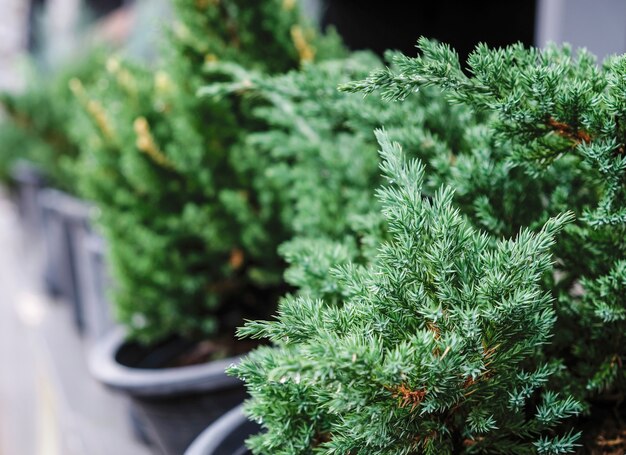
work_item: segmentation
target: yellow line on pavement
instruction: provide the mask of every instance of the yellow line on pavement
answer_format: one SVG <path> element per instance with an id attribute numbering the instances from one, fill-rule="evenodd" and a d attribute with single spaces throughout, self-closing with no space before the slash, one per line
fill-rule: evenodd
<path id="1" fill-rule="evenodd" d="M 57 415 L 57 402 L 54 388 L 45 371 L 38 367 L 37 388 L 37 408 L 36 453 L 38 455 L 59 455 L 60 442 Z"/>

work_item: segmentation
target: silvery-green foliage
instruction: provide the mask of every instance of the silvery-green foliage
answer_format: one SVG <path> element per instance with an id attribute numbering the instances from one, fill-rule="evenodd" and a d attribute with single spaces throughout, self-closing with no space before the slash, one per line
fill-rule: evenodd
<path id="1" fill-rule="evenodd" d="M 481 44 L 469 57 L 467 74 L 463 72 L 457 54 L 447 46 L 421 38 L 419 45 L 422 52 L 416 59 L 397 55 L 394 68 L 374 72 L 369 77 L 345 86 L 346 91 L 381 92 L 386 99 L 399 100 L 426 86 L 438 86 L 453 100 L 489 115 L 488 129 L 500 154 L 482 165 L 509 168 L 509 178 L 516 182 L 532 179 L 535 183 L 526 194 L 509 192 L 495 180 L 493 189 L 508 195 L 508 205 L 516 211 L 529 212 L 527 224 L 563 210 L 572 210 L 577 216 L 577 222 L 568 228 L 556 248 L 559 259 L 550 288 L 558 300 L 558 319 L 555 340 L 548 353 L 564 360 L 569 376 L 564 379 L 564 385 L 592 398 L 599 394 L 608 397 L 622 397 L 626 386 L 626 373 L 622 366 L 626 356 L 626 280 L 623 263 L 626 258 L 626 176 L 626 56 L 612 56 L 600 64 L 585 50 L 574 52 L 568 47 L 552 47 L 542 50 L 517 45 L 493 50 Z M 490 198 L 479 198 L 477 206 L 488 224 L 496 229 L 518 219 L 497 212 Z M 542 215 L 534 201 L 539 201 L 544 211 Z"/>
<path id="2" fill-rule="evenodd" d="M 332 278 L 343 297 L 338 304 L 330 304 L 306 295 L 289 297 L 282 301 L 276 321 L 248 323 L 239 334 L 270 339 L 276 346 L 260 348 L 231 370 L 245 381 L 252 397 L 247 406 L 248 415 L 262 423 L 265 431 L 249 440 L 255 454 L 351 454 L 537 453 L 565 453 L 574 451 L 578 434 L 557 431 L 564 419 L 580 412 L 580 405 L 571 398 L 551 392 L 535 394 L 545 385 L 554 368 L 540 363 L 542 346 L 549 341 L 555 317 L 550 295 L 541 288 L 541 276 L 553 266 L 550 252 L 555 234 L 573 219 L 569 212 L 550 219 L 537 231 L 522 229 L 515 238 L 492 241 L 487 234 L 475 229 L 453 205 L 454 192 L 450 187 L 440 186 L 429 199 L 423 197 L 425 166 L 418 161 L 404 159 L 400 146 L 379 130 L 384 185 L 376 192 L 387 231 L 378 241 L 376 258 L 365 266 L 349 262 L 332 270 Z"/>

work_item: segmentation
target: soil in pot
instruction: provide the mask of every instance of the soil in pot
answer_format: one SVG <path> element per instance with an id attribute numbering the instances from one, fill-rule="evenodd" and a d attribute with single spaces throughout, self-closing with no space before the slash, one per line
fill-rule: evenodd
<path id="1" fill-rule="evenodd" d="M 600 455 L 621 455 L 626 454 L 626 407 L 623 403 L 623 397 L 617 397 L 617 400 L 608 400 L 604 402 L 598 401 L 593 402 L 591 415 L 582 420 L 583 437 L 581 442 L 582 446 L 578 452 L 579 454 Z"/>

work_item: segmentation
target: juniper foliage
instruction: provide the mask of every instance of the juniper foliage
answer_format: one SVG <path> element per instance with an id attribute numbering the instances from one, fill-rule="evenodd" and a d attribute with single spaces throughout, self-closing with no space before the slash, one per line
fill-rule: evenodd
<path id="1" fill-rule="evenodd" d="M 454 153 L 462 155 L 469 149 L 466 131 L 476 126 L 478 119 L 463 106 L 451 106 L 437 90 L 425 90 L 407 99 L 405 103 L 387 103 L 378 98 L 338 93 L 335 86 L 356 78 L 365 77 L 372 67 L 383 65 L 373 54 L 361 52 L 345 58 L 306 64 L 301 70 L 277 75 L 263 75 L 238 68 L 231 68 L 234 78 L 232 82 L 204 87 L 200 94 L 211 97 L 235 93 L 254 104 L 253 112 L 258 119 L 269 124 L 267 128 L 249 135 L 244 146 L 235 149 L 236 161 L 242 173 L 249 175 L 259 199 L 275 206 L 284 226 L 288 227 L 292 239 L 281 246 L 280 252 L 290 265 L 286 275 L 287 281 L 303 292 L 312 293 L 329 301 L 335 301 L 336 286 L 326 271 L 333 266 L 348 261 L 365 262 L 374 252 L 368 245 L 369 231 L 381 231 L 381 218 L 377 211 L 378 203 L 370 190 L 379 184 L 377 144 L 372 130 L 384 125 L 390 138 L 401 142 L 410 155 L 420 157 L 428 166 L 430 177 L 426 183 L 426 192 L 432 195 L 439 184 L 448 177 L 450 156 Z"/>
<path id="2" fill-rule="evenodd" d="M 490 113 L 489 129 L 504 152 L 498 160 L 509 168 L 522 170 L 542 187 L 546 182 L 557 181 L 553 193 L 538 192 L 529 196 L 539 197 L 542 203 L 533 216 L 540 219 L 540 209 L 550 212 L 567 208 L 577 213 L 578 221 L 570 226 L 557 247 L 560 265 L 550 286 L 558 301 L 559 321 L 551 354 L 562 358 L 571 375 L 564 385 L 592 398 L 599 394 L 618 402 L 626 389 L 626 372 L 622 367 L 626 354 L 626 278 L 624 274 L 626 213 L 626 135 L 626 56 L 612 56 L 598 66 L 594 57 L 584 50 L 575 53 L 568 47 L 551 47 L 545 50 L 529 49 L 516 45 L 501 49 L 489 49 L 481 44 L 468 58 L 468 75 L 463 73 L 456 53 L 446 46 L 422 38 L 419 43 L 422 54 L 416 58 L 397 56 L 395 69 L 377 71 L 364 80 L 346 85 L 346 90 L 370 93 L 380 89 L 386 99 L 400 100 L 416 90 L 432 85 L 442 88 L 453 102 L 461 102 L 474 110 Z M 513 206 L 523 211 L 528 205 L 529 195 L 514 194 Z M 494 223 L 505 221 L 504 217 L 496 215 Z"/>
<path id="3" fill-rule="evenodd" d="M 219 68 L 229 59 L 245 67 L 271 72 L 299 66 L 300 62 L 321 55 L 325 45 L 330 53 L 334 46 L 310 37 L 294 4 L 277 0 L 250 1 L 234 0 L 215 2 L 180 0 L 174 3 L 176 15 L 167 52 L 157 70 L 113 57 L 107 64 L 107 75 L 90 87 L 75 80 L 72 85 L 84 111 L 77 117 L 74 132 L 85 148 L 79 165 L 84 195 L 100 206 L 102 227 L 109 241 L 116 284 L 115 300 L 119 319 L 129 327 L 132 336 L 146 343 L 174 333 L 189 337 L 230 335 L 243 316 L 261 317 L 270 310 L 282 285 L 283 264 L 275 249 L 284 239 L 284 231 L 269 210 L 260 204 L 245 175 L 238 174 L 231 152 L 247 133 L 260 126 L 233 97 L 219 100 L 197 99 L 196 92 L 201 85 L 228 80 L 229 75 Z"/>
<path id="4" fill-rule="evenodd" d="M 78 156 L 80 148 L 71 137 L 68 127 L 76 105 L 68 84 L 70 78 L 79 77 L 86 81 L 94 80 L 104 60 L 104 50 L 92 49 L 78 61 L 72 61 L 56 74 L 35 72 L 34 63 L 26 76 L 27 84 L 23 91 L 12 93 L 7 92 L 0 94 L 0 108 L 4 115 L 0 125 L 0 180 L 6 180 L 10 170 L 17 160 L 26 160 L 37 166 L 47 177 L 53 186 L 71 192 L 76 192 L 75 181 L 71 164 Z"/>
<path id="5" fill-rule="evenodd" d="M 331 305 L 308 296 L 290 296 L 281 302 L 277 321 L 248 323 L 239 334 L 270 339 L 277 347 L 261 347 L 231 371 L 245 380 L 252 398 L 246 408 L 251 417 L 260 421 L 266 431 L 249 440 L 255 454 L 337 454 L 550 453 L 566 453 L 574 450 L 578 436 L 570 432 L 553 433 L 566 418 L 581 411 L 578 402 L 549 391 L 538 397 L 536 392 L 547 382 L 553 367 L 539 364 L 541 347 L 549 340 L 555 317 L 550 297 L 540 286 L 542 275 L 552 267 L 550 248 L 554 243 L 554 235 L 573 219 L 570 212 L 550 219 L 537 233 L 523 228 L 514 239 L 492 242 L 487 234 L 477 231 L 453 205 L 453 190 L 443 185 L 429 199 L 423 197 L 424 166 L 418 161 L 405 161 L 400 147 L 379 130 L 383 173 L 386 183 L 376 192 L 389 235 L 378 239 L 378 254 L 366 265 L 349 263 L 332 270 L 332 277 L 344 297 L 340 305 Z"/>

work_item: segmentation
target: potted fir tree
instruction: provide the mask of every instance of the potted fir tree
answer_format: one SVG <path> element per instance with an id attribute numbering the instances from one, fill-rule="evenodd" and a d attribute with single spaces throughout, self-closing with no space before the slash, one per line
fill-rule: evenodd
<path id="1" fill-rule="evenodd" d="M 555 367 L 541 363 L 541 347 L 549 340 L 555 316 L 550 297 L 540 289 L 541 277 L 552 266 L 550 251 L 555 235 L 573 218 L 569 213 L 549 220 L 538 233 L 522 230 L 515 239 L 494 241 L 474 228 L 452 205 L 453 191 L 443 186 L 429 200 L 421 194 L 425 168 L 418 162 L 404 160 L 400 148 L 379 131 L 383 161 L 381 166 L 388 183 L 377 192 L 388 233 L 371 239 L 379 247 L 365 265 L 349 263 L 332 271 L 342 299 L 337 306 L 318 300 L 315 291 L 300 297 L 289 297 L 281 303 L 277 322 L 249 322 L 240 334 L 271 339 L 277 347 L 260 347 L 232 371 L 247 382 L 252 398 L 246 411 L 267 430 L 249 441 L 254 453 L 293 454 L 315 450 L 321 453 L 459 453 L 465 450 L 504 453 L 536 450 L 547 453 L 564 453 L 573 450 L 578 436 L 567 432 L 553 434 L 565 418 L 580 412 L 581 407 L 574 399 L 551 392 L 536 393 L 548 380 Z"/>
<path id="2" fill-rule="evenodd" d="M 197 99 L 196 92 L 201 85 L 228 80 L 227 68 L 229 60 L 262 71 L 282 71 L 314 57 L 313 40 L 301 24 L 294 3 L 275 0 L 204 2 L 181 0 L 176 2 L 176 19 L 172 28 L 169 51 L 157 72 L 113 57 L 108 61 L 105 82 L 88 86 L 74 80 L 73 89 L 87 115 L 76 116 L 75 135 L 86 146 L 80 162 L 81 193 L 100 208 L 100 225 L 108 243 L 113 277 L 116 314 L 127 330 L 113 333 L 97 345 L 91 357 L 92 372 L 100 381 L 132 396 L 139 416 L 157 447 L 164 453 L 181 453 L 196 435 L 221 414 L 241 402 L 245 393 L 239 381 L 224 374 L 223 369 L 252 346 L 234 341 L 234 329 L 245 318 L 266 316 L 285 287 L 281 277 L 284 266 L 275 247 L 286 237 L 270 205 L 257 198 L 247 178 L 236 171 L 234 151 L 246 133 L 261 126 L 235 97 L 216 100 Z M 322 39 L 316 42 L 321 54 L 324 48 Z M 326 46 L 328 54 L 336 46 Z"/>
<path id="3" fill-rule="evenodd" d="M 509 453 L 515 450 L 560 453 L 574 450 L 576 437 L 573 433 L 538 438 L 541 427 L 584 409 L 587 416 L 575 422 L 582 431 L 585 449 L 595 454 L 615 449 L 623 407 L 622 333 L 624 300 L 622 223 L 624 167 L 622 127 L 623 75 L 624 57 L 609 59 L 600 69 L 585 51 L 574 56 L 568 48 L 540 51 L 517 46 L 495 51 L 480 46 L 469 58 L 471 78 L 463 73 L 455 53 L 445 46 L 421 40 L 422 55 L 415 59 L 397 56 L 394 68 L 377 71 L 365 80 L 346 86 L 346 90 L 371 92 L 382 89 L 384 98 L 401 100 L 430 85 L 440 86 L 456 102 L 473 112 L 476 123 L 460 135 L 462 146 L 453 150 L 442 149 L 428 160 L 427 199 L 433 195 L 429 186 L 442 180 L 455 188 L 454 198 L 464 217 L 457 227 L 435 223 L 446 247 L 423 255 L 417 267 L 407 267 L 407 256 L 421 257 L 421 237 L 409 237 L 405 244 L 397 242 L 412 232 L 429 231 L 427 217 L 408 226 L 396 220 L 432 212 L 440 217 L 447 212 L 423 202 L 427 209 L 397 210 L 415 202 L 406 191 L 382 191 L 389 234 L 366 235 L 364 246 L 382 246 L 379 254 L 370 255 L 366 268 L 350 266 L 336 269 L 340 308 L 310 301 L 322 296 L 314 273 L 300 277 L 303 299 L 286 299 L 277 323 L 251 324 L 242 333 L 268 336 L 278 344 L 278 349 L 262 348 L 235 371 L 249 382 L 253 397 L 248 410 L 268 431 L 251 442 L 257 453 L 300 453 L 315 449 L 320 452 L 409 453 L 473 452 L 490 451 Z M 541 342 L 523 359 L 524 371 L 516 378 L 525 384 L 499 402 L 484 404 L 516 407 L 538 385 L 545 390 L 533 422 L 533 407 L 528 405 L 521 421 L 510 417 L 505 425 L 497 423 L 497 412 L 470 404 L 473 399 L 463 393 L 452 408 L 438 407 L 439 417 L 428 408 L 427 397 L 444 396 L 455 389 L 425 387 L 428 372 L 455 351 L 451 343 L 441 347 L 439 360 L 422 366 L 416 384 L 377 388 L 376 379 L 389 372 L 400 373 L 416 342 L 415 335 L 397 351 L 385 351 L 386 337 L 372 337 L 377 331 L 415 322 L 418 329 L 440 332 L 438 323 L 453 321 L 437 302 L 475 301 L 459 291 L 477 288 L 462 281 L 445 282 L 463 272 L 459 265 L 470 251 L 451 256 L 460 227 L 470 222 L 491 236 L 485 251 L 502 248 L 501 236 L 509 236 L 526 225 L 538 230 L 549 217 L 571 208 L 578 219 L 568 225 L 554 248 L 558 262 L 552 267 L 536 257 L 524 265 L 536 278 L 513 295 L 511 303 L 533 289 L 539 294 L 555 296 L 555 336 L 551 343 Z M 505 274 L 514 272 L 518 255 L 500 259 L 506 272 L 494 275 L 514 287 L 516 279 Z M 432 294 L 423 312 L 398 311 L 397 303 L 417 301 Z M 582 408 L 570 398 L 559 400 L 544 387 L 547 382 L 582 401 Z M 554 310 L 543 304 L 544 311 L 529 311 L 535 325 Z M 385 393 L 399 400 L 396 411 L 385 410 Z M 491 373 L 480 378 L 480 388 L 488 389 L 497 378 Z M 466 326 L 458 338 L 465 344 L 477 333 Z M 404 172 L 394 172 L 393 179 L 401 188 L 407 185 Z M 460 377 L 446 370 L 437 375 L 440 383 Z M 421 281 L 415 275 L 431 282 L 412 294 L 406 293 Z M 378 294 L 396 281 L 402 292 Z M 396 419 L 410 407 L 410 424 Z M 491 252 L 488 267 L 498 267 L 497 253 Z M 305 263 L 299 270 L 315 270 L 315 258 Z M 541 396 L 534 392 L 529 400 L 539 403 Z M 496 355 L 483 346 L 482 356 Z M 466 387 L 477 387 L 473 375 Z M 469 306 L 480 313 L 486 306 Z M 490 273 L 485 269 L 482 280 L 489 280 Z M 539 270 L 551 271 L 540 279 Z M 486 321 L 498 312 L 490 310 Z M 545 251 L 545 241 L 536 246 Z M 391 303 L 390 310 L 377 314 Z M 374 362 L 360 369 L 360 363 Z M 554 315 L 543 321 L 553 323 Z"/>
<path id="4" fill-rule="evenodd" d="M 0 174 L 15 190 L 18 209 L 26 227 L 30 230 L 30 234 L 38 235 L 41 230 L 40 224 L 41 219 L 37 205 L 37 194 L 47 184 L 46 179 L 62 180 L 66 177 L 56 165 L 57 153 L 62 153 L 66 143 L 62 128 L 65 111 L 61 93 L 62 78 L 51 80 L 33 75 L 29 79 L 27 86 L 21 93 L 0 93 L 0 105 L 4 117 L 0 127 L 0 139 L 2 153 L 0 157 Z M 56 98 L 61 100 L 57 103 L 51 101 Z"/>
<path id="5" fill-rule="evenodd" d="M 626 166 L 624 129 L 626 89 L 624 82 L 626 56 L 612 56 L 598 66 L 594 57 L 583 49 L 575 53 L 568 47 L 550 47 L 544 50 L 526 49 L 520 45 L 494 50 L 480 45 L 468 60 L 470 77 L 462 72 L 458 57 L 450 48 L 422 39 L 419 44 L 423 54 L 416 58 L 398 57 L 396 71 L 374 72 L 367 80 L 350 85 L 351 90 L 383 90 L 386 98 L 401 99 L 407 94 L 428 85 L 441 86 L 452 101 L 466 103 L 472 110 L 490 114 L 486 126 L 500 151 L 492 160 L 491 168 L 505 170 L 511 186 L 530 181 L 533 191 L 522 192 L 510 191 L 495 181 L 490 184 L 497 193 L 509 193 L 508 210 L 499 209 L 498 198 L 487 194 L 477 199 L 472 217 L 494 227 L 519 224 L 519 219 L 509 216 L 524 213 L 528 223 L 539 221 L 549 214 L 568 209 L 575 212 L 578 221 L 568 227 L 555 249 L 561 263 L 544 286 L 558 299 L 554 341 L 544 349 L 547 355 L 563 365 L 554 383 L 584 402 L 587 416 L 578 423 L 584 434 L 585 450 L 599 452 L 624 450 L 625 444 L 618 442 L 626 412 L 622 398 L 626 389 L 626 373 L 622 367 L 626 354 L 623 336 L 626 322 L 626 283 L 624 272 L 625 249 L 623 239 L 625 226 Z"/>

